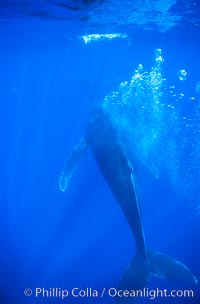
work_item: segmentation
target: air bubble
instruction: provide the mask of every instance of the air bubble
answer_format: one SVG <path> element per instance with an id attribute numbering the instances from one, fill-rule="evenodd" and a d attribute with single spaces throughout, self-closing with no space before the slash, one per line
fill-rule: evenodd
<path id="1" fill-rule="evenodd" d="M 142 80 L 143 76 L 142 78 L 142 74 L 140 74 L 139 70 L 135 70 L 131 80 L 131 83 L 135 82 L 134 81 L 139 79 Z"/>
<path id="2" fill-rule="evenodd" d="M 199 81 L 196 85 L 195 90 L 197 96 L 200 96 L 200 83 Z"/>
<path id="3" fill-rule="evenodd" d="M 138 64 L 138 68 L 137 68 L 140 73 L 144 72 L 143 71 L 143 65 L 142 64 Z"/>
<path id="4" fill-rule="evenodd" d="M 184 96 L 184 94 L 182 93 L 179 94 L 179 99 L 182 99 Z"/>
<path id="5" fill-rule="evenodd" d="M 119 87 L 119 91 L 120 93 L 124 93 L 126 90 L 128 86 L 128 81 L 125 81 L 121 83 Z"/>
<path id="6" fill-rule="evenodd" d="M 162 50 L 160 49 L 156 49 L 155 52 L 155 62 L 158 64 L 160 64 L 164 61 L 161 55 L 162 55 Z"/>
<path id="7" fill-rule="evenodd" d="M 185 81 L 187 77 L 187 73 L 186 70 L 182 70 L 184 69 L 180 70 L 177 72 L 177 75 L 180 81 Z"/>

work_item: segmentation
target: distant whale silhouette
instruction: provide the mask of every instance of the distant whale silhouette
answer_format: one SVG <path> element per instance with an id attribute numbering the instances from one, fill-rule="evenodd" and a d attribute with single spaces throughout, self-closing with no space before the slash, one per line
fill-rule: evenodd
<path id="1" fill-rule="evenodd" d="M 139 209 L 135 179 L 134 170 L 120 142 L 119 135 L 119 131 L 113 124 L 110 115 L 102 104 L 94 108 L 90 114 L 86 137 L 81 140 L 74 148 L 71 156 L 66 163 L 60 179 L 60 187 L 61 191 L 65 191 L 68 185 L 70 179 L 79 161 L 83 155 L 88 145 L 90 146 L 100 170 L 111 190 L 115 198 L 120 205 L 133 233 L 135 239 L 137 250 L 132 262 L 123 275 L 118 287 L 123 290 L 140 290 L 146 286 L 151 276 L 154 276 L 163 279 L 169 279 L 186 280 L 193 283 L 197 283 L 197 279 L 192 273 L 184 264 L 177 260 L 161 253 L 147 250 L 144 235 Z M 127 303 L 135 298 L 124 297 L 122 298 L 117 298 L 117 303 Z"/>

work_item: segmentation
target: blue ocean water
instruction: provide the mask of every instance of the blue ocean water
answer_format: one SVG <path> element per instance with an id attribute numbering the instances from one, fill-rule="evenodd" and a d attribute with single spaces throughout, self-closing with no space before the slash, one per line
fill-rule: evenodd
<path id="1" fill-rule="evenodd" d="M 25 296 L 23 290 L 39 288 L 84 289 L 88 287 L 99 290 L 117 287 L 122 274 L 133 258 L 136 250 L 134 238 L 123 214 L 101 174 L 89 149 L 75 172 L 65 193 L 59 190 L 59 179 L 64 163 L 71 153 L 73 147 L 86 132 L 88 113 L 94 103 L 103 102 L 105 96 L 118 92 L 120 83 L 131 80 L 132 76 L 137 74 L 138 64 L 142 64 L 143 70 L 140 74 L 154 70 L 157 49 L 162 50 L 162 63 L 159 71 L 162 82 L 152 76 L 147 88 L 157 88 L 154 95 L 144 95 L 139 91 L 136 105 L 126 112 L 127 135 L 134 144 L 137 138 L 137 156 L 142 162 L 138 171 L 139 199 L 147 247 L 175 257 L 188 266 L 196 277 L 200 278 L 200 240 L 199 227 L 200 205 L 199 201 L 200 163 L 199 107 L 200 97 L 200 63 L 199 58 L 200 38 L 199 3 L 194 1 L 118 1 L 0 1 L 0 88 L 1 142 L 0 225 L 1 229 L 0 272 L 0 304 L 56 303 L 92 303 L 100 304 L 115 303 L 115 298 L 69 297 L 63 300 L 59 297 Z M 135 302 L 167 304 L 179 303 L 196 304 L 200 302 L 199 286 L 193 286 L 185 282 L 162 280 L 153 278 L 148 288 L 195 289 L 195 298 L 159 298 L 152 300 L 148 298 L 139 299 Z M 106 34 L 119 33 L 113 39 Z M 145 112 L 141 110 L 144 102 Z M 136 88 L 140 90 L 140 81 Z M 104 36 L 87 36 L 97 34 Z M 159 172 L 159 178 L 154 176 Z"/>

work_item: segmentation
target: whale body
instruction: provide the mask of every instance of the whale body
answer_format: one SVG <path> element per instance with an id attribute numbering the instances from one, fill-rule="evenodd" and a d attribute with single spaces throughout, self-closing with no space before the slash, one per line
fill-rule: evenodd
<path id="1" fill-rule="evenodd" d="M 145 287 L 153 276 L 162 279 L 184 280 L 196 284 L 197 280 L 188 267 L 176 259 L 159 252 L 152 251 L 147 249 L 139 210 L 139 206 L 136 185 L 136 178 L 133 163 L 129 160 L 125 150 L 121 142 L 119 134 L 120 130 L 114 125 L 109 112 L 105 109 L 103 103 L 93 108 L 89 117 L 87 131 L 86 135 L 74 148 L 70 158 L 66 162 L 60 178 L 60 190 L 64 192 L 67 188 L 71 177 L 79 161 L 85 152 L 88 145 L 92 151 L 97 164 L 104 178 L 112 192 L 116 200 L 119 204 L 128 222 L 134 237 L 136 245 L 136 253 L 129 267 L 125 270 L 118 287 L 123 290 L 139 290 Z M 115 303 L 127 303 L 132 302 L 137 299 L 127 297 L 118 297 Z"/>

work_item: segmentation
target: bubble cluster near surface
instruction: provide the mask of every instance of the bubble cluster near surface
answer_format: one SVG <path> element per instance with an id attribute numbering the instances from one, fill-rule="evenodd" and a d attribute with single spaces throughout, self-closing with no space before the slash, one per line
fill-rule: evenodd
<path id="1" fill-rule="evenodd" d="M 199 192 L 200 176 L 200 127 L 199 118 L 200 112 L 199 101 L 197 97 L 186 97 L 183 91 L 178 92 L 174 85 L 167 86 L 167 81 L 163 75 L 162 67 L 164 62 L 161 49 L 156 49 L 154 55 L 154 60 L 152 68 L 148 72 L 144 70 L 144 66 L 140 63 L 134 71 L 129 81 L 125 81 L 120 84 L 118 90 L 109 94 L 105 97 L 103 107 L 109 112 L 116 127 L 120 130 L 119 135 L 121 143 L 129 158 L 134 163 L 135 159 L 139 159 L 152 173 L 156 177 L 163 175 L 174 188 L 178 196 L 186 198 L 191 202 L 196 200 L 196 196 Z M 186 81 L 187 72 L 181 69 L 177 74 L 181 81 Z M 200 87 L 199 82 L 196 86 L 196 96 L 199 96 Z M 190 108 L 190 113 L 184 113 L 183 106 Z"/>

